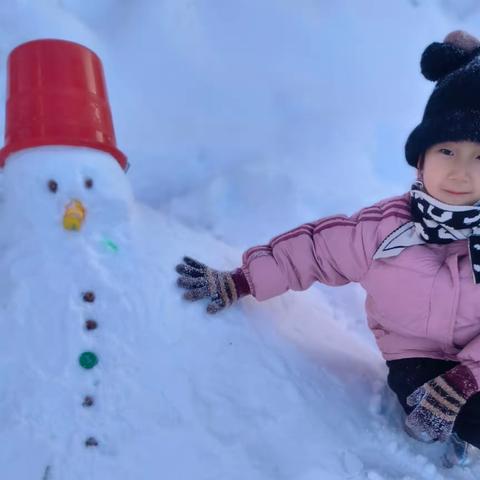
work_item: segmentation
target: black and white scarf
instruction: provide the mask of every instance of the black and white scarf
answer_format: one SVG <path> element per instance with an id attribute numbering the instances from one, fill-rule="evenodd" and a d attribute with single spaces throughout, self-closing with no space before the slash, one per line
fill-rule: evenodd
<path id="1" fill-rule="evenodd" d="M 473 279 L 475 284 L 480 284 L 480 201 L 473 205 L 452 205 L 444 203 L 427 194 L 424 189 L 422 182 L 417 180 L 412 186 L 410 192 L 410 206 L 413 220 L 402 225 L 386 237 L 375 253 L 374 259 L 391 257 L 399 254 L 406 248 L 410 246 L 428 243 L 441 244 L 447 244 L 456 240 L 469 239 L 469 253 L 472 266 Z"/>

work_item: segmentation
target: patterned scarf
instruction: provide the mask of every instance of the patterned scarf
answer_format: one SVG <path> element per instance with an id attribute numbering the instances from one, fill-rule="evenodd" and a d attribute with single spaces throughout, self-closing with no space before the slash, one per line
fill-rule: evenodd
<path id="1" fill-rule="evenodd" d="M 427 194 L 423 187 L 423 183 L 417 180 L 411 187 L 410 194 L 411 201 L 410 205 L 413 221 L 407 222 L 388 235 L 377 250 L 373 258 L 385 258 L 397 255 L 406 248 L 410 246 L 428 243 L 439 244 L 447 244 L 456 240 L 469 239 L 469 253 L 472 266 L 473 279 L 475 284 L 480 284 L 480 201 L 473 205 L 462 206 L 446 204 Z"/>

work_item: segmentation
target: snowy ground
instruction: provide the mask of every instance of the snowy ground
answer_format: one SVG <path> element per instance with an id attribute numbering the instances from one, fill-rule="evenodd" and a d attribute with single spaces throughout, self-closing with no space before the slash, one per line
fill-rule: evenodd
<path id="1" fill-rule="evenodd" d="M 114 402 L 104 406 L 105 446 L 95 451 L 57 450 L 61 465 L 47 473 L 49 480 L 168 479 L 329 479 L 409 480 L 470 479 L 480 476 L 480 469 L 445 471 L 438 467 L 439 447 L 418 444 L 401 433 L 401 418 L 390 402 L 381 408 L 386 369 L 365 324 L 363 293 L 355 284 L 335 289 L 318 285 L 304 293 L 291 293 L 261 304 L 250 298 L 220 316 L 208 317 L 200 306 L 183 304 L 175 285 L 174 266 L 184 253 L 220 269 L 238 266 L 242 251 L 300 223 L 334 213 L 350 213 L 381 198 L 405 192 L 414 174 L 403 158 L 403 141 L 420 119 L 432 86 L 419 73 L 419 56 L 427 44 L 460 27 L 479 35 L 480 6 L 474 0 L 400 1 L 252 0 L 223 2 L 192 0 L 5 0 L 0 3 L 0 81 L 4 82 L 6 54 L 18 43 L 38 37 L 66 38 L 86 44 L 100 55 L 104 63 L 119 145 L 129 156 L 132 167 L 128 174 L 138 202 L 135 208 L 135 236 L 141 239 L 137 260 L 142 266 L 142 287 L 148 304 L 126 303 L 142 330 L 121 323 L 113 325 L 102 353 L 114 357 L 122 347 L 133 363 L 97 372 Z M 3 447 L 0 478 L 44 479 L 44 445 L 31 437 L 16 436 L 13 426 L 19 418 L 27 428 L 42 423 L 32 412 L 18 412 L 15 396 L 0 398 L 0 433 Z M 35 382 L 9 364 L 0 369 L 4 384 L 13 385 L 20 377 L 24 396 L 34 391 Z M 50 343 L 48 330 L 38 327 L 49 313 L 39 310 L 35 343 Z M 34 290 L 20 306 L 28 310 L 55 299 L 38 297 Z M 18 458 L 24 458 L 27 445 L 33 454 L 19 475 Z M 89 272 L 80 270 L 77 279 L 79 289 Z M 17 268 L 34 269 L 26 257 Z M 98 286 L 100 293 L 109 294 L 108 286 Z M 58 431 L 68 430 L 68 418 Z M 138 337 L 125 336 L 125 328 Z"/>

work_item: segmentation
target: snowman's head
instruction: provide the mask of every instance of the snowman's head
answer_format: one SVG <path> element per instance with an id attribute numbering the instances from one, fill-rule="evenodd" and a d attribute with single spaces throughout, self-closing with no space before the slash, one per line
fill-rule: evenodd
<path id="1" fill-rule="evenodd" d="M 59 228 L 70 231 L 81 230 L 101 225 L 112 226 L 128 221 L 133 201 L 133 196 L 130 184 L 124 172 L 112 156 L 102 151 L 83 147 L 49 146 L 23 150 L 13 154 L 7 160 L 3 174 L 3 192 L 5 212 L 15 217 L 16 223 L 25 225 L 32 229 Z"/>

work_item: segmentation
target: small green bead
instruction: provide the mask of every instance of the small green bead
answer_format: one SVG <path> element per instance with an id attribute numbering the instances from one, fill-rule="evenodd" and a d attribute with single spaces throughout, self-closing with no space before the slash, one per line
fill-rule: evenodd
<path id="1" fill-rule="evenodd" d="M 98 363 L 98 359 L 96 355 L 94 353 L 90 352 L 85 352 L 81 354 L 79 358 L 79 362 L 81 366 L 82 367 L 86 369 L 90 369 L 94 367 Z"/>
<path id="2" fill-rule="evenodd" d="M 118 252 L 118 247 L 116 243 L 109 239 L 104 239 L 103 242 L 106 248 L 111 251 L 116 252 Z"/>

